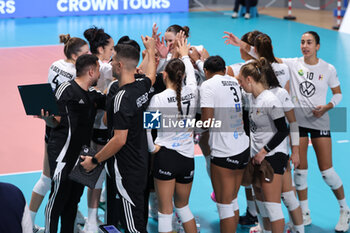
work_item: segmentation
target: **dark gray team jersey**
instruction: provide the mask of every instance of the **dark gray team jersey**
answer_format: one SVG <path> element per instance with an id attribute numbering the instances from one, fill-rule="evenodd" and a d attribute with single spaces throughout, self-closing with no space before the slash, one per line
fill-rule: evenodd
<path id="1" fill-rule="evenodd" d="M 83 90 L 73 79 L 71 81 L 63 83 L 57 88 L 55 94 L 57 99 L 57 103 L 61 119 L 60 123 L 57 127 L 52 129 L 48 144 L 48 152 L 50 165 L 51 177 L 56 175 L 66 168 L 68 172 L 72 169 L 79 155 L 80 150 L 83 145 L 89 145 L 91 140 L 93 125 L 97 109 L 104 109 L 106 97 L 101 92 L 91 88 L 87 91 Z"/>

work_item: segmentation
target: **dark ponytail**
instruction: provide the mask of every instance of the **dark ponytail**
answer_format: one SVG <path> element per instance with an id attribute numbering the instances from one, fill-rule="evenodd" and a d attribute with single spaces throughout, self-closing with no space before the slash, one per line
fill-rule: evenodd
<path id="1" fill-rule="evenodd" d="M 318 45 L 320 44 L 320 37 L 317 32 L 313 31 L 308 31 L 306 32 L 302 35 L 307 34 L 311 34 L 314 38 L 317 46 Z"/>
<path id="2" fill-rule="evenodd" d="M 166 67 L 165 66 L 165 71 L 168 75 L 168 77 L 171 83 L 175 84 L 176 90 L 176 96 L 178 111 L 182 116 L 183 114 L 181 104 L 181 99 L 182 83 L 185 72 L 185 66 L 183 62 L 180 59 L 176 58 L 171 60 L 170 60 Z"/>
<path id="3" fill-rule="evenodd" d="M 277 62 L 277 61 L 274 55 L 273 50 L 271 38 L 268 35 L 264 34 L 260 34 L 255 38 L 254 45 L 255 48 L 260 57 L 265 57 L 269 63 L 272 63 Z"/>
<path id="4" fill-rule="evenodd" d="M 272 67 L 270 63 L 266 58 L 262 57 L 259 60 L 259 61 L 261 65 L 261 69 L 263 76 L 263 77 L 266 81 L 267 86 L 270 88 L 281 87 L 279 82 Z"/>
<path id="5" fill-rule="evenodd" d="M 92 54 L 98 54 L 98 47 L 100 47 L 104 48 L 104 46 L 108 45 L 109 41 L 109 40 L 111 37 L 110 35 L 104 32 L 104 29 L 95 27 L 94 25 L 94 27 L 88 29 L 84 31 L 84 36 L 88 41 L 90 46 L 90 50 Z"/>

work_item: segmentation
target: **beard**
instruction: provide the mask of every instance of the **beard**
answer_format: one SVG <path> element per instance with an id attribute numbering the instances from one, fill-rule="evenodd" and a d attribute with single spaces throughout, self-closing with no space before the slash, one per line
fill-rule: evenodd
<path id="1" fill-rule="evenodd" d="M 97 86 L 98 81 L 97 80 L 93 83 L 92 84 L 91 86 L 93 87 Z"/>

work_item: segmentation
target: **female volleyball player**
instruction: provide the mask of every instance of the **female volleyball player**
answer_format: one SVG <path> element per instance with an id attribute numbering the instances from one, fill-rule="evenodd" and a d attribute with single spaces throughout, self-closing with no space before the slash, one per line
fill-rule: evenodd
<path id="1" fill-rule="evenodd" d="M 267 75 L 267 83 L 270 89 L 278 98 L 281 102 L 286 116 L 290 126 L 291 150 L 291 159 L 295 168 L 299 165 L 299 131 L 294 112 L 294 106 L 287 91 L 280 86 L 286 87 L 290 78 L 288 66 L 278 62 L 274 55 L 271 40 L 269 36 L 265 34 L 261 34 L 256 37 L 254 44 L 255 49 L 259 57 L 265 57 L 272 67 L 275 75 Z M 283 176 L 282 199 L 287 207 L 292 218 L 293 225 L 291 230 L 293 231 L 302 233 L 304 230 L 302 215 L 298 200 L 296 198 L 294 191 L 290 167 L 289 165 Z"/>
<path id="2" fill-rule="evenodd" d="M 336 231 L 345 231 L 349 230 L 350 214 L 349 208 L 346 202 L 342 181 L 333 168 L 332 159 L 332 144 L 330 132 L 329 119 L 328 111 L 338 105 L 342 98 L 340 87 L 340 83 L 334 66 L 317 57 L 317 52 L 320 48 L 320 37 L 316 32 L 310 31 L 302 35 L 300 48 L 303 56 L 299 58 L 281 59 L 289 68 L 291 72 L 291 77 L 290 90 L 293 102 L 296 107 L 295 111 L 300 133 L 300 165 L 295 171 L 294 176 L 297 190 L 303 213 L 304 221 L 305 226 L 311 224 L 310 212 L 308 207 L 307 194 L 307 170 L 308 166 L 307 159 L 307 152 L 310 134 L 312 144 L 315 151 L 320 171 L 324 180 L 334 193 L 338 201 L 340 208 L 340 218 L 335 228 Z M 330 87 L 333 95 L 329 103 L 326 103 L 327 88 Z"/>
<path id="3" fill-rule="evenodd" d="M 156 191 L 158 200 L 158 232 L 172 232 L 173 196 L 176 211 L 182 223 L 186 233 L 193 233 L 197 232 L 195 221 L 188 204 L 194 173 L 194 152 L 193 129 L 186 128 L 165 129 L 158 129 L 157 137 L 154 146 L 150 131 L 148 135 L 149 150 L 155 154 L 153 167 L 153 171 Z M 169 61 L 163 73 L 166 90 L 154 96 L 151 100 L 149 107 L 152 111 L 160 111 L 164 116 L 168 115 L 172 121 L 180 121 L 184 123 L 191 120 L 195 115 L 198 93 L 194 70 L 188 55 L 190 47 L 185 39 L 178 40 L 177 51 L 181 57 L 181 60 L 176 58 Z M 184 75 L 186 75 L 186 85 L 182 87 Z"/>
<path id="4" fill-rule="evenodd" d="M 264 159 L 270 164 L 274 171 L 273 181 L 269 183 L 262 178 L 262 185 L 261 189 L 254 187 L 256 198 L 256 202 L 262 217 L 268 218 L 271 223 L 272 233 L 278 233 L 283 232 L 284 226 L 284 219 L 281 206 L 282 177 L 287 166 L 288 157 L 287 142 L 286 138 L 288 134 L 288 129 L 285 120 L 285 115 L 283 111 L 281 102 L 272 92 L 268 90 L 267 79 L 267 75 L 274 75 L 271 67 L 265 58 L 260 58 L 259 61 L 253 61 L 242 66 L 239 76 L 239 80 L 242 87 L 247 93 L 251 93 L 249 100 L 250 138 L 251 136 L 251 155 L 253 160 L 253 164 L 261 164 Z"/>
<path id="5" fill-rule="evenodd" d="M 89 52 L 89 47 L 86 41 L 82 39 L 76 37 L 72 37 L 71 38 L 69 34 L 65 35 L 59 35 L 60 43 L 64 43 L 64 53 L 66 58 L 54 62 L 50 67 L 48 77 L 48 81 L 51 85 L 52 89 L 54 90 L 62 83 L 74 79 L 76 76 L 75 62 L 78 57 Z M 44 155 L 43 172 L 40 178 L 34 186 L 30 203 L 29 208 L 34 230 L 38 232 L 41 229 L 35 225 L 35 217 L 44 197 L 51 187 L 50 171 L 48 162 L 47 153 L 47 146 L 48 140 L 50 133 L 50 127 L 46 126 Z"/>
<path id="6" fill-rule="evenodd" d="M 221 232 L 235 232 L 238 224 L 239 211 L 237 199 L 237 194 L 240 187 L 244 169 L 248 162 L 249 158 L 249 139 L 243 130 L 242 115 L 242 96 L 238 82 L 235 78 L 225 75 L 226 71 L 224 60 L 218 56 L 212 56 L 205 61 L 204 65 L 207 81 L 203 82 L 200 91 L 202 118 L 203 121 L 215 119 L 221 121 L 223 125 L 219 129 L 209 128 L 209 140 L 210 154 L 211 158 L 210 165 L 210 169 L 212 185 L 215 193 L 220 222 L 220 228 Z"/>

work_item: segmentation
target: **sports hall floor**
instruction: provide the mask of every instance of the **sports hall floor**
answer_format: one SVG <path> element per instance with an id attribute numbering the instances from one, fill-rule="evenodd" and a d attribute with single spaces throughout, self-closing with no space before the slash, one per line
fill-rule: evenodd
<path id="1" fill-rule="evenodd" d="M 171 23 L 190 26 L 190 41 L 192 45 L 204 45 L 211 55 L 221 55 L 229 65 L 241 61 L 238 48 L 225 45 L 222 37 L 224 31 L 230 31 L 239 36 L 251 30 L 257 29 L 270 35 L 273 41 L 274 50 L 277 57 L 292 57 L 301 56 L 299 45 L 302 33 L 311 30 L 317 31 L 321 37 L 321 48 L 319 56 L 336 67 L 341 83 L 343 98 L 340 107 L 347 107 L 350 103 L 350 66 L 350 36 L 330 30 L 262 15 L 250 20 L 239 19 L 233 20 L 227 16 L 209 12 L 192 12 L 190 13 L 134 15 L 99 16 L 69 17 L 0 20 L 0 70 L 1 82 L 0 91 L 1 95 L 0 102 L 1 109 L 0 120 L 1 139 L 0 154 L 0 181 L 15 184 L 24 192 L 25 198 L 29 202 L 32 188 L 39 177 L 42 166 L 44 142 L 44 122 L 27 115 L 26 117 L 16 85 L 47 82 L 47 74 L 49 67 L 53 61 L 63 58 L 63 46 L 58 44 L 58 34 L 69 33 L 73 36 L 83 37 L 83 31 L 93 25 L 104 28 L 115 40 L 126 34 L 141 43 L 140 35 L 150 34 L 153 22 L 157 22 L 162 33 Z M 318 170 L 314 150 L 309 146 L 309 204 L 311 211 L 312 225 L 306 228 L 306 232 L 313 233 L 333 232 L 339 216 L 338 204 L 331 191 L 323 181 Z M 210 196 L 212 189 L 206 172 L 204 159 L 197 150 L 195 177 L 190 202 L 190 206 L 195 216 L 200 218 L 201 232 L 219 232 L 219 221 L 215 203 L 211 201 Z M 348 201 L 350 205 L 350 174 L 349 170 L 350 150 L 350 133 L 348 125 L 341 123 L 346 132 L 332 132 L 334 166 L 343 181 Z M 45 204 L 42 204 L 35 222 L 41 226 L 44 225 L 44 210 Z M 241 213 L 245 213 L 246 205 L 243 189 L 239 194 L 239 202 Z M 80 204 L 80 210 L 87 215 L 86 195 L 84 194 Z M 157 232 L 157 223 L 150 219 L 149 232 Z M 248 232 L 248 230 L 239 228 L 237 232 Z M 349 115 L 345 118 L 349 123 Z"/>

